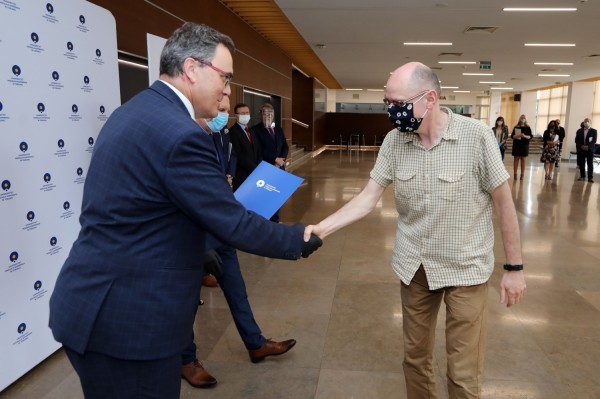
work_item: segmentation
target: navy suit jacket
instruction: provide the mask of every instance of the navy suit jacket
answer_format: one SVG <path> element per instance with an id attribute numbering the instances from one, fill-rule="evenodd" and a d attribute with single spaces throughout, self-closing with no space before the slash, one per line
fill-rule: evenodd
<path id="1" fill-rule="evenodd" d="M 274 128 L 274 138 L 269 132 L 262 122 L 253 126 L 252 129 L 259 140 L 261 144 L 261 149 L 264 161 L 274 165 L 276 157 L 287 158 L 289 148 L 285 136 L 281 127 L 277 126 Z"/>
<path id="2" fill-rule="evenodd" d="M 55 339 L 77 352 L 93 351 L 124 359 L 138 360 L 159 359 L 178 354 L 188 345 L 198 302 L 204 248 L 207 231 L 229 246 L 268 257 L 297 259 L 301 256 L 303 229 L 273 223 L 245 209 L 233 196 L 217 160 L 214 142 L 190 116 L 184 105 L 174 92 L 161 81 L 156 83 L 113 112 L 99 134 L 85 183 L 80 221 L 81 230 L 59 275 L 50 301 L 50 326 Z"/>
<path id="3" fill-rule="evenodd" d="M 220 131 L 213 134 L 213 139 L 217 148 L 223 155 L 221 158 L 222 161 L 221 166 L 223 171 L 225 175 L 230 175 L 235 178 L 236 167 L 237 163 L 237 156 L 235 151 L 231 143 L 230 138 L 229 129 L 225 128 Z"/>
<path id="4" fill-rule="evenodd" d="M 229 134 L 232 145 L 237 157 L 237 164 L 235 177 L 233 181 L 233 187 L 235 191 L 246 179 L 258 165 L 263 160 L 260 143 L 250 128 L 249 130 L 252 140 L 252 144 L 248 139 L 246 133 L 237 122 L 229 128 Z"/>
<path id="5" fill-rule="evenodd" d="M 595 154 L 595 146 L 597 139 L 597 130 L 590 127 L 587 138 L 584 143 L 584 129 L 582 128 L 578 129 L 576 133 L 575 139 L 576 147 L 577 152 L 582 153 L 586 153 Z M 588 145 L 588 151 L 585 151 L 580 148 L 583 145 Z"/>

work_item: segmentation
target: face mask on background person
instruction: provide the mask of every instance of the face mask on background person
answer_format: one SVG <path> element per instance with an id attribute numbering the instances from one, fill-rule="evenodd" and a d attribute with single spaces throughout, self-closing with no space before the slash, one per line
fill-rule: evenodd
<path id="1" fill-rule="evenodd" d="M 520 119 L 520 123 L 524 125 L 525 123 L 526 125 L 527 120 L 525 119 Z"/>
<path id="2" fill-rule="evenodd" d="M 584 121 L 584 126 L 585 128 L 589 128 L 591 125 L 592 124 L 588 121 L 586 121 L 585 123 Z"/>
<path id="3" fill-rule="evenodd" d="M 501 126 L 505 123 L 501 120 L 500 120 L 497 122 L 499 126 Z"/>
<path id="4" fill-rule="evenodd" d="M 229 115 L 228 113 L 224 112 L 218 112 L 217 116 L 211 120 L 206 122 L 211 131 L 216 132 L 220 131 L 221 129 L 225 127 L 228 121 Z"/>
<path id="5" fill-rule="evenodd" d="M 239 115 L 238 119 L 239 123 L 243 125 L 247 125 L 249 122 L 251 118 L 251 116 L 249 115 Z"/>
<path id="6" fill-rule="evenodd" d="M 403 102 L 401 104 L 390 103 L 388 106 L 388 116 L 395 128 L 401 132 L 407 133 L 416 131 L 420 126 L 428 110 L 427 108 L 421 118 L 415 118 L 414 113 L 414 104 L 422 100 L 429 91 L 429 90 L 423 93 L 415 102 Z"/>

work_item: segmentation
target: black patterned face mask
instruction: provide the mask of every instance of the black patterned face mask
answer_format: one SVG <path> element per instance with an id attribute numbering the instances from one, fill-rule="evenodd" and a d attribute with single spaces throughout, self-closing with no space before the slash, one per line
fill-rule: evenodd
<path id="1" fill-rule="evenodd" d="M 407 102 L 391 101 L 388 105 L 388 116 L 395 128 L 402 132 L 407 133 L 416 131 L 420 126 L 424 117 L 428 113 L 428 108 L 420 119 L 414 116 L 414 104 L 423 99 L 429 90 L 428 90 L 406 101 L 412 100 L 420 95 L 420 96 L 415 102 Z"/>

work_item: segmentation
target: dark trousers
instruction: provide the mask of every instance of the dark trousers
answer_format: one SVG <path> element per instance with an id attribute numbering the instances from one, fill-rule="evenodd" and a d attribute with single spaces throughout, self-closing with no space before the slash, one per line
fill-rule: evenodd
<path id="1" fill-rule="evenodd" d="M 260 348 L 266 341 L 261 332 L 260 328 L 254 318 L 252 310 L 249 303 L 245 283 L 242 275 L 236 250 L 227 246 L 220 246 L 216 250 L 223 262 L 221 275 L 216 277 L 228 303 L 231 314 L 239 334 L 247 349 L 251 350 Z M 182 354 L 181 363 L 186 364 L 193 362 L 196 357 L 196 346 L 194 342 L 194 336 L 192 331 L 192 341 Z"/>
<path id="2" fill-rule="evenodd" d="M 72 365 L 79 376 L 85 399 L 143 399 L 178 399 L 180 395 L 181 375 L 180 358 L 178 354 L 165 359 L 149 360 L 144 361 L 119 359 L 104 354 L 93 352 L 87 352 L 81 355 L 66 347 L 65 351 Z"/>
<path id="3" fill-rule="evenodd" d="M 587 175 L 588 179 L 593 179 L 593 153 L 590 151 L 585 151 L 579 150 L 577 153 L 577 163 L 579 167 L 580 171 L 580 177 L 585 178 L 585 167 L 587 162 Z"/>

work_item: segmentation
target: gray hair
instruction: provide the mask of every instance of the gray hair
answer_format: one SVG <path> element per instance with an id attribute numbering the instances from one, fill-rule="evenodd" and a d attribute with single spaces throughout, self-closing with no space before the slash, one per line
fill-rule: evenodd
<path id="1" fill-rule="evenodd" d="M 216 48 L 219 44 L 223 45 L 233 54 L 235 50 L 234 44 L 231 38 L 206 25 L 187 22 L 176 30 L 167 41 L 162 51 L 160 59 L 160 74 L 166 74 L 171 77 L 179 76 L 183 71 L 183 64 L 186 58 L 190 57 L 209 62 L 213 59 Z"/>
<path id="2" fill-rule="evenodd" d="M 420 64 L 415 67 L 411 77 L 412 82 L 416 85 L 421 89 L 430 88 L 436 92 L 439 98 L 441 94 L 441 89 L 438 77 L 430 68 L 422 64 Z"/>

